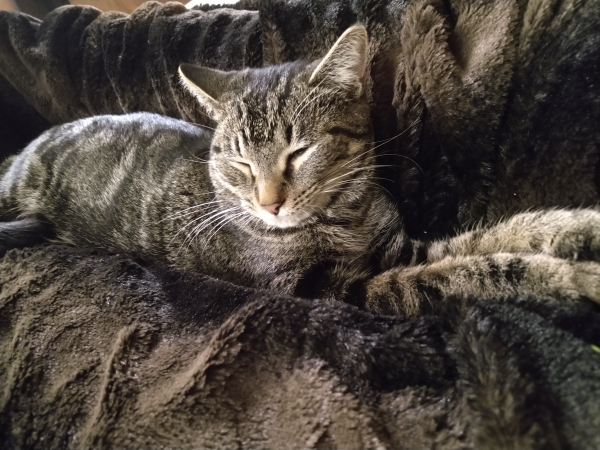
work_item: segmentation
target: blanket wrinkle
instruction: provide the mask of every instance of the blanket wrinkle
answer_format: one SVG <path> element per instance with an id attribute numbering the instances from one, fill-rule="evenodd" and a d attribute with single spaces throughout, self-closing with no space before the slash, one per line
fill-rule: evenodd
<path id="1" fill-rule="evenodd" d="M 2 11 L 1 32 L 4 36 L 0 58 L 0 72 L 46 120 L 56 124 L 98 114 L 133 112 L 151 107 L 152 111 L 203 124 L 208 122 L 195 107 L 194 100 L 184 93 L 177 80 L 177 66 L 183 62 L 198 63 L 225 70 L 256 66 L 262 63 L 257 13 L 252 11 L 216 10 L 207 12 L 188 10 L 182 4 L 173 2 L 163 5 L 157 2 L 148 2 L 130 15 L 114 12 L 102 13 L 97 8 L 69 6 L 57 8 L 41 22 L 26 15 Z"/>
<path id="2" fill-rule="evenodd" d="M 559 448 L 573 444 L 575 448 L 592 448 L 597 444 L 598 396 L 600 389 L 599 356 L 572 333 L 581 322 L 569 323 L 580 309 L 563 305 L 528 312 L 526 301 L 498 304 L 473 300 L 451 312 L 457 317 L 375 317 L 349 305 L 289 298 L 226 283 L 200 275 L 165 272 L 162 268 L 143 267 L 124 257 L 54 245 L 8 252 L 0 263 L 2 290 L 0 294 L 0 375 L 3 387 L 0 417 L 0 448 L 56 448 L 197 448 L 202 447 L 321 448 L 508 448 L 516 442 L 524 448 Z M 593 325 L 600 317 L 599 308 L 590 305 L 586 315 Z M 234 299 L 224 314 L 220 301 L 225 298 Z M 202 309 L 202 320 L 191 317 L 198 308 Z M 553 325 L 564 316 L 563 330 Z M 30 421 L 32 407 L 38 419 Z"/>
<path id="3" fill-rule="evenodd" d="M 540 207 L 597 204 L 599 185 L 600 161 L 598 153 L 600 147 L 597 126 L 588 119 L 600 117 L 600 98 L 590 81 L 600 75 L 600 65 L 587 63 L 600 58 L 600 37 L 596 31 L 597 14 L 588 10 L 592 3 L 579 1 L 549 2 L 528 2 L 519 42 L 516 71 L 509 95 L 508 107 L 499 139 L 500 156 L 506 163 L 501 166 L 498 181 L 492 190 L 488 215 L 492 220 L 535 205 Z M 576 193 L 569 185 L 575 178 L 578 182 Z M 582 115 L 577 122 L 572 121 L 573 115 Z M 585 45 L 574 44 L 581 39 L 585 39 Z"/>

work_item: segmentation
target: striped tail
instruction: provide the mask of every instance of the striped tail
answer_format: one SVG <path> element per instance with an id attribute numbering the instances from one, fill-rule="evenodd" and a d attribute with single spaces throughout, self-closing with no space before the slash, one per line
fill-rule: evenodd
<path id="1" fill-rule="evenodd" d="M 7 222 L 0 222 L 0 258 L 10 249 L 27 247 L 39 244 L 44 242 L 53 235 L 51 226 L 37 219 L 31 218 Z"/>

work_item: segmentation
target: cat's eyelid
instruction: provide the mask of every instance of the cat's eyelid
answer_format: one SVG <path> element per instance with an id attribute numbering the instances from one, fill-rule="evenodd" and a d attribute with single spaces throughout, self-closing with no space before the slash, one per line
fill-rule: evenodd
<path id="1" fill-rule="evenodd" d="M 317 146 L 316 145 L 309 142 L 303 141 L 298 141 L 292 140 L 292 142 L 288 148 L 287 155 L 288 156 L 298 151 L 303 149 L 307 149 L 307 151 L 313 147 Z"/>
<path id="2" fill-rule="evenodd" d="M 310 156 L 317 148 L 318 144 L 308 145 L 301 145 L 304 144 L 300 142 L 296 146 L 290 147 L 290 151 L 286 154 L 285 161 L 285 166 L 289 163 L 295 168 L 300 167 Z M 289 161 L 289 157 L 300 150 L 304 150 L 301 154 Z"/>
<path id="3" fill-rule="evenodd" d="M 250 176 L 255 176 L 255 168 L 251 162 L 242 158 L 232 158 L 227 160 L 232 166 L 240 170 Z"/>

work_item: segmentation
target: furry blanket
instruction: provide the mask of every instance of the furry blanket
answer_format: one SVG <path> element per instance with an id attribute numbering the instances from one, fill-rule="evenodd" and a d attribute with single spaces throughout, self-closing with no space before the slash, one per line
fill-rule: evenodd
<path id="1" fill-rule="evenodd" d="M 205 277 L 142 266 L 123 257 L 57 246 L 10 252 L 0 262 L 0 448 L 175 448 L 236 447 L 283 448 L 600 448 L 600 393 L 598 307 L 590 304 L 542 306 L 523 298 L 502 304 L 472 300 L 463 308 L 446 298 L 446 314 L 412 319 L 371 316 L 347 305 L 288 298 L 235 286 Z M 179 4 L 148 3 L 129 16 L 85 7 L 64 7 L 40 22 L 23 14 L 0 12 L 0 154 L 8 156 L 51 125 L 95 114 L 152 111 L 207 125 L 207 118 L 177 82 L 176 67 L 183 61 L 229 70 L 321 56 L 349 24 L 364 22 L 371 38 L 368 90 L 378 140 L 390 139 L 380 147 L 382 161 L 394 164 L 385 185 L 397 201 L 413 237 L 444 235 L 459 227 L 531 207 L 592 205 L 598 203 L 600 134 L 600 3 L 573 0 L 484 2 L 464 1 L 260 1 L 256 10 L 228 9 L 189 11 Z"/>
<path id="2" fill-rule="evenodd" d="M 205 277 L 149 270 L 123 257 L 55 246 L 11 252 L 0 263 L 2 281 L 0 356 L 2 395 L 0 402 L 0 447 L 5 448 L 131 448 L 409 448 L 507 448 L 598 448 L 600 444 L 600 356 L 589 344 L 600 340 L 598 309 L 558 305 L 532 310 L 527 300 L 505 304 L 473 302 L 462 311 L 449 311 L 445 316 L 410 319 L 371 316 L 348 305 L 289 298 L 239 287 Z"/>

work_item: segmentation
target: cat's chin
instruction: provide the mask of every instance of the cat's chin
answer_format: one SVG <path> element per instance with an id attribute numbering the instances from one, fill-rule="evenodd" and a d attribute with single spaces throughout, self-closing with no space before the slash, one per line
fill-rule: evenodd
<path id="1" fill-rule="evenodd" d="M 260 210 L 256 215 L 268 226 L 282 229 L 286 229 L 300 227 L 307 224 L 313 216 L 313 215 L 305 211 L 301 211 L 290 213 L 286 213 L 275 215 Z"/>

